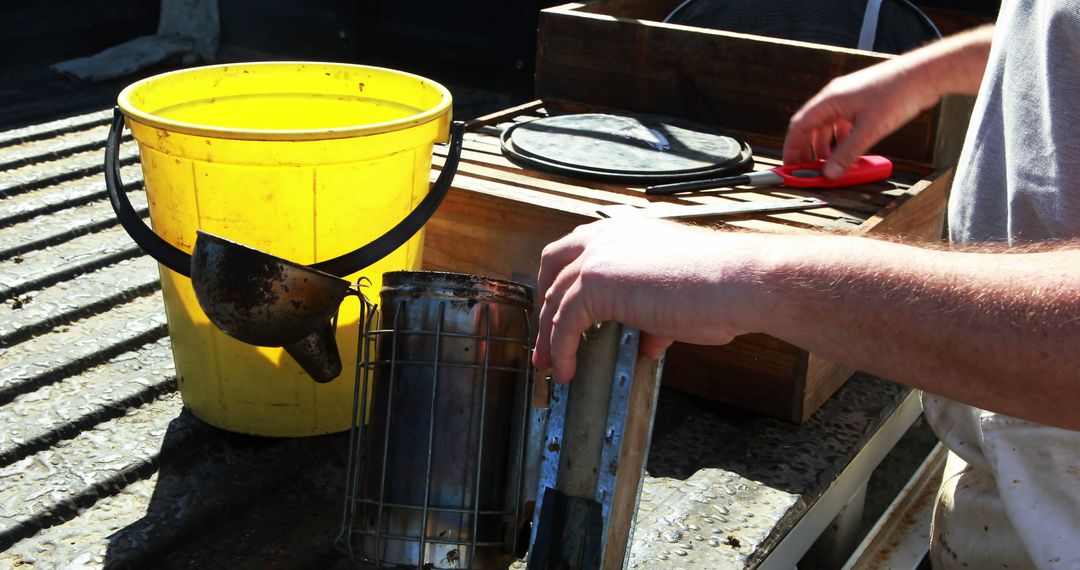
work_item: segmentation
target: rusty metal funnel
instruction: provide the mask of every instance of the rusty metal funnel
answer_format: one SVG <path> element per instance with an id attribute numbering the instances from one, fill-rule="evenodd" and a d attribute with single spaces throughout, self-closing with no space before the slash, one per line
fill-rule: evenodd
<path id="1" fill-rule="evenodd" d="M 303 338 L 297 341 L 284 346 L 285 351 L 316 381 L 322 383 L 331 381 L 342 372 L 342 364 L 335 341 L 334 331 L 334 324 L 330 321 L 326 321 L 322 326 Z"/>
<path id="2" fill-rule="evenodd" d="M 318 382 L 328 382 L 340 374 L 342 365 L 334 338 L 334 321 L 341 301 L 354 291 L 349 282 L 329 274 L 276 257 L 209 233 L 199 230 L 191 262 L 191 277 L 195 293 L 200 305 L 213 324 L 230 336 L 243 342 L 259 346 L 282 347 Z"/>

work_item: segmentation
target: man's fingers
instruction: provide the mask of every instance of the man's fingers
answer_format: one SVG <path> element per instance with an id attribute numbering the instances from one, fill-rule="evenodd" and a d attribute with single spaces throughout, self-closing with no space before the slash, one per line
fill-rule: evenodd
<path id="1" fill-rule="evenodd" d="M 563 239 L 548 245 L 543 252 L 537 279 L 537 290 L 543 292 L 548 291 L 559 274 L 566 266 L 570 264 L 580 255 L 583 248 L 563 237 Z"/>
<path id="2" fill-rule="evenodd" d="M 550 345 L 551 325 L 554 314 L 558 311 L 565 290 L 576 271 L 576 263 L 584 249 L 585 240 L 582 235 L 591 229 L 584 225 L 577 228 L 569 234 L 545 247 L 542 255 L 537 282 L 537 291 L 543 292 L 545 297 L 540 311 L 538 333 L 533 356 L 533 364 L 538 368 L 550 368 Z"/>
<path id="3" fill-rule="evenodd" d="M 556 314 L 560 311 L 566 291 L 577 280 L 579 261 L 575 258 L 568 265 L 561 267 L 559 273 L 552 278 L 550 284 L 545 288 L 540 290 L 545 291 L 545 296 L 538 320 L 538 333 L 533 357 L 534 365 L 538 368 L 551 368 L 551 341 L 553 333 L 553 322 Z"/>
<path id="4" fill-rule="evenodd" d="M 838 145 L 848 138 L 852 130 L 852 124 L 846 121 L 839 121 L 833 125 L 834 139 Z"/>
<path id="5" fill-rule="evenodd" d="M 558 305 L 545 300 L 540 310 L 538 332 L 532 358 L 533 365 L 538 369 L 543 369 L 550 368 L 550 342 L 551 320 Z"/>
<path id="6" fill-rule="evenodd" d="M 581 295 L 580 282 L 576 281 L 567 290 L 557 311 L 553 317 L 550 341 L 550 362 L 556 382 L 564 383 L 570 381 L 576 372 L 577 352 L 581 340 L 581 336 L 597 319 L 588 314 Z"/>
<path id="7" fill-rule="evenodd" d="M 537 290 L 542 292 L 547 291 L 559 273 L 580 256 L 586 242 L 583 235 L 592 230 L 590 223 L 576 228 L 570 233 L 545 247 L 542 254 L 537 283 Z"/>
<path id="8" fill-rule="evenodd" d="M 831 125 L 826 128 L 822 128 L 814 130 L 813 145 L 813 156 L 811 160 L 824 159 L 828 159 L 831 154 L 831 147 L 833 132 L 833 126 Z"/>
<path id="9" fill-rule="evenodd" d="M 807 151 L 810 147 L 809 138 L 802 132 L 796 132 L 789 130 L 787 137 L 785 139 L 782 157 L 784 164 L 792 164 L 804 161 L 801 158 Z"/>
<path id="10" fill-rule="evenodd" d="M 789 127 L 784 143 L 782 158 L 785 164 L 792 164 L 811 160 L 817 132 L 817 126 L 812 127 L 803 122 L 797 123 L 793 121 Z"/>
<path id="11" fill-rule="evenodd" d="M 786 141 L 783 157 L 784 164 L 793 164 L 812 161 L 816 156 L 816 147 L 817 131 L 815 130 L 802 134 L 804 135 L 797 138 L 806 142 L 797 146 L 788 147 Z"/>
<path id="12" fill-rule="evenodd" d="M 782 157 L 785 164 L 790 164 L 809 161 L 814 159 L 813 152 L 819 148 L 818 139 L 823 131 L 831 134 L 833 124 L 844 119 L 835 103 L 830 102 L 830 97 L 822 92 L 810 99 L 805 105 L 792 115 L 785 138 Z"/>
<path id="13" fill-rule="evenodd" d="M 823 172 L 826 178 L 835 179 L 843 175 L 876 141 L 870 132 L 856 124 L 850 131 L 847 137 L 840 141 L 833 151 L 831 156 L 823 168 Z"/>

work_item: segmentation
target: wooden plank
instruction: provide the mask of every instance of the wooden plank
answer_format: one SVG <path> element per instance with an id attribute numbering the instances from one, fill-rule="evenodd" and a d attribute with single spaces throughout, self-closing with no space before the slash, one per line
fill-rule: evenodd
<path id="1" fill-rule="evenodd" d="M 677 343 L 668 349 L 663 378 L 665 385 L 689 394 L 739 407 L 772 416 L 792 420 L 798 417 L 795 400 L 799 400 L 793 380 L 803 377 L 801 352 L 791 345 L 767 335 L 749 334 L 741 336 L 724 346 L 707 346 Z"/>
<path id="2" fill-rule="evenodd" d="M 484 126 L 495 124 L 501 121 L 533 111 L 541 106 L 542 102 L 538 100 L 534 100 L 517 106 L 487 114 L 468 121 L 466 126 L 470 130 L 474 130 Z"/>
<path id="3" fill-rule="evenodd" d="M 878 210 L 854 200 L 837 195 L 787 189 L 736 189 L 680 196 L 645 196 L 643 187 L 638 186 L 632 187 L 586 181 L 556 174 L 525 170 L 512 164 L 507 165 L 500 161 L 466 151 L 462 155 L 463 160 L 458 170 L 465 175 L 516 189 L 531 189 L 557 196 L 594 204 L 598 207 L 616 204 L 623 204 L 646 207 L 652 204 L 681 204 L 689 206 L 698 205 L 752 202 L 761 202 L 808 197 L 826 197 L 831 204 L 851 210 L 846 212 L 830 207 L 815 208 L 804 212 L 775 214 L 769 217 L 779 222 L 816 226 L 828 224 L 835 218 L 862 218 L 861 214 L 870 214 Z M 486 167 L 493 162 L 496 168 Z"/>
<path id="4" fill-rule="evenodd" d="M 424 267 L 431 270 L 466 272 L 531 283 L 535 282 L 543 246 L 561 237 L 590 218 L 556 208 L 537 205 L 526 209 L 518 199 L 485 192 L 475 192 L 455 186 L 425 228 Z"/>
<path id="5" fill-rule="evenodd" d="M 622 437 L 622 449 L 620 454 L 606 541 L 608 552 L 623 554 L 619 557 L 609 556 L 604 560 L 605 570 L 622 570 L 630 548 L 630 543 L 645 475 L 645 468 L 648 457 L 656 408 L 661 369 L 660 362 L 638 355 L 636 362 L 627 408 L 626 420 Z"/>
<path id="6" fill-rule="evenodd" d="M 479 172 L 481 176 L 476 176 L 468 165 L 459 165 L 452 188 L 460 188 L 475 192 L 480 192 L 505 197 L 530 204 L 570 211 L 594 219 L 600 217 L 595 214 L 596 202 L 580 200 L 571 194 L 556 192 L 535 185 L 523 186 L 505 184 L 497 180 L 492 180 L 483 176 L 483 169 Z M 441 157 L 434 157 L 433 166 L 441 168 L 443 161 Z"/>
<path id="7" fill-rule="evenodd" d="M 499 152 L 493 152 L 488 148 L 482 148 L 480 143 L 471 143 L 467 141 L 462 155 L 463 171 L 477 176 L 510 184 L 541 188 L 565 194 L 568 188 L 573 188 L 570 194 L 579 194 L 580 189 L 588 189 L 585 195 L 599 200 L 642 205 L 648 203 L 665 202 L 695 204 L 705 204 L 729 200 L 751 201 L 758 200 L 763 201 L 784 198 L 817 197 L 824 199 L 832 206 L 855 212 L 874 213 L 896 197 L 884 194 L 881 186 L 876 184 L 835 190 L 803 190 L 783 188 L 752 188 L 744 186 L 673 196 L 645 196 L 643 185 L 621 185 L 588 180 L 550 172 L 526 169 L 509 160 Z M 780 164 L 775 159 L 765 156 L 756 157 L 758 171 Z M 814 214 L 836 217 L 852 216 L 851 212 L 830 211 L 816 209 Z M 632 201 L 628 202 L 619 196 L 631 197 Z M 559 184 L 545 184 L 545 180 Z"/>
<path id="8" fill-rule="evenodd" d="M 941 166 L 955 166 L 958 161 L 966 135 L 974 104 L 974 97 L 962 95 L 948 95 L 943 98 L 938 107 L 937 119 L 938 123 L 938 136 L 934 147 L 935 164 Z"/>
<path id="9" fill-rule="evenodd" d="M 863 223 L 860 231 L 868 235 L 893 236 L 901 236 L 934 242 L 942 240 L 949 191 L 954 173 L 952 168 L 943 168 L 934 172 L 930 177 L 919 182 L 911 187 L 900 197 L 884 207 L 881 211 Z"/>
<path id="10" fill-rule="evenodd" d="M 577 4 L 579 11 L 626 18 L 638 18 L 659 21 L 663 19 L 684 1 L 682 0 L 656 0 L 644 3 L 639 0 L 607 0 L 599 2 L 592 2 L 584 4 Z"/>
<path id="11" fill-rule="evenodd" d="M 807 421 L 814 412 L 849 378 L 856 372 L 854 368 L 823 358 L 815 354 L 802 351 L 806 354 L 807 360 L 805 379 L 801 388 L 802 397 L 797 399 L 797 409 L 793 416 L 803 422 Z"/>
<path id="12" fill-rule="evenodd" d="M 664 24 L 646 19 L 668 10 L 640 0 L 609 0 L 582 5 L 572 4 L 541 11 L 536 79 L 538 97 L 546 100 L 575 102 L 646 112 L 669 114 L 708 122 L 753 135 L 750 143 L 776 145 L 781 141 L 791 115 L 831 79 L 887 59 L 886 54 L 693 27 Z M 936 109 L 924 112 L 878 145 L 875 152 L 919 163 L 941 163 L 934 154 L 942 134 Z M 950 134 L 956 128 L 949 123 Z"/>
<path id="13" fill-rule="evenodd" d="M 559 7 L 563 9 L 626 18 L 634 18 L 661 21 L 677 7 L 681 4 L 683 0 L 656 0 L 649 2 L 642 2 L 638 0 L 607 0 L 598 2 L 571 4 Z M 933 6 L 924 6 L 917 2 L 918 8 L 931 19 L 944 37 L 994 21 L 997 13 L 991 9 L 984 9 L 982 13 L 975 11 L 944 8 Z"/>

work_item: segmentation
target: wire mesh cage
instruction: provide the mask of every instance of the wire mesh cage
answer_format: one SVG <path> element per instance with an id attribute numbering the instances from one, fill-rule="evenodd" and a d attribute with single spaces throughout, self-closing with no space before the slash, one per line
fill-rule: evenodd
<path id="1" fill-rule="evenodd" d="M 403 271 L 384 274 L 379 310 L 370 305 L 358 343 L 358 358 L 343 526 L 336 545 L 353 559 L 378 567 L 461 568 L 507 568 L 525 546 L 519 538 L 527 522 L 524 485 L 527 424 L 531 386 L 530 345 L 531 290 L 519 283 L 463 274 Z"/>

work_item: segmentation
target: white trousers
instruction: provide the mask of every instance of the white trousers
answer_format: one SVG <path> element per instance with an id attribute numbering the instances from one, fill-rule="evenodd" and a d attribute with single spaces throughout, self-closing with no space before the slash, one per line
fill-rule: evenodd
<path id="1" fill-rule="evenodd" d="M 975 469 L 950 451 L 933 516 L 930 553 L 933 570 L 1000 568 L 1025 569 L 1034 567 L 1005 512 L 993 478 L 984 471 Z"/>

